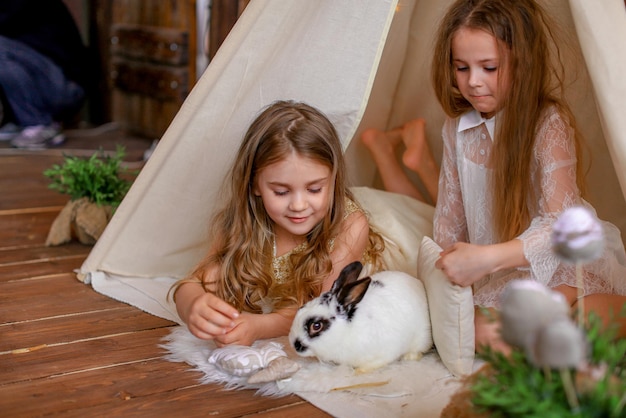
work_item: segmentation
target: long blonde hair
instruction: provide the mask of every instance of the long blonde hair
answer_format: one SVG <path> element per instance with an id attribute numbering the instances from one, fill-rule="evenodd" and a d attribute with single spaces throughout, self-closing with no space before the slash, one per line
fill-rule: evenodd
<path id="1" fill-rule="evenodd" d="M 212 219 L 212 251 L 198 264 L 189 277 L 201 281 L 207 291 L 211 291 L 237 308 L 248 312 L 261 313 L 264 302 L 270 297 L 274 308 L 289 306 L 299 306 L 319 294 L 324 278 L 332 271 L 330 240 L 339 234 L 346 209 L 346 198 L 354 199 L 347 186 L 345 167 L 340 140 L 332 123 L 318 110 L 306 104 L 289 101 L 278 101 L 265 108 L 252 123 L 245 135 L 225 184 L 224 205 Z M 294 267 L 292 276 L 283 284 L 273 284 L 272 271 L 273 241 L 273 223 L 266 211 L 260 196 L 256 196 L 253 189 L 258 173 L 268 166 L 282 160 L 294 152 L 301 157 L 309 158 L 331 169 L 330 203 L 327 216 L 307 234 L 307 247 L 303 252 L 292 254 L 290 261 Z M 207 278 L 207 271 L 215 271 L 217 267 L 217 278 Z M 210 283 L 206 280 L 216 280 Z"/>
<path id="2" fill-rule="evenodd" d="M 471 105 L 462 95 L 456 82 L 451 50 L 452 40 L 456 32 L 463 27 L 483 30 L 493 35 L 498 41 L 501 57 L 508 56 L 507 62 L 499 66 L 499 71 L 507 71 L 508 90 L 498 116 L 491 160 L 493 170 L 492 185 L 494 189 L 508 191 L 493 202 L 494 226 L 502 242 L 512 239 L 528 228 L 531 220 L 530 208 L 535 207 L 540 197 L 535 195 L 531 179 L 531 164 L 537 131 L 544 111 L 553 104 L 573 129 L 576 151 L 579 156 L 582 142 L 572 114 L 564 98 L 563 67 L 556 64 L 560 62 L 560 54 L 554 25 L 538 4 L 532 0 L 457 0 L 448 10 L 439 28 L 431 70 L 432 83 L 437 97 L 447 115 L 451 117 L 457 117 L 471 109 Z M 577 161 L 577 181 L 580 191 L 584 192 L 584 176 L 581 157 Z M 552 57 L 548 37 L 552 40 L 556 57 Z"/>

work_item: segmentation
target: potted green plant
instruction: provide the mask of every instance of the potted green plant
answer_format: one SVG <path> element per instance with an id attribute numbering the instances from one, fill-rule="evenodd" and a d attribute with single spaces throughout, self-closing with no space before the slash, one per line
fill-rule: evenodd
<path id="1" fill-rule="evenodd" d="M 125 151 L 122 146 L 118 146 L 114 154 L 106 153 L 101 149 L 89 158 L 65 155 L 63 164 L 56 164 L 42 173 L 51 180 L 48 188 L 70 196 L 70 200 L 61 211 L 53 223 L 46 240 L 46 245 L 50 246 L 59 245 L 70 241 L 75 238 L 83 244 L 94 244 L 103 232 L 114 211 L 120 203 L 129 189 L 132 182 L 127 174 L 133 175 L 122 164 Z"/>

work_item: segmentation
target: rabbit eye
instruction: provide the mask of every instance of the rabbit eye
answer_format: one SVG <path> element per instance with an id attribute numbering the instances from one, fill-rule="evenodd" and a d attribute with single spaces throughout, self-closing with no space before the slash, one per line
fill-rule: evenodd
<path id="1" fill-rule="evenodd" d="M 330 327 L 330 322 L 328 319 L 320 318 L 312 318 L 307 321 L 305 328 L 309 337 L 313 338 L 319 336 L 322 332 Z"/>

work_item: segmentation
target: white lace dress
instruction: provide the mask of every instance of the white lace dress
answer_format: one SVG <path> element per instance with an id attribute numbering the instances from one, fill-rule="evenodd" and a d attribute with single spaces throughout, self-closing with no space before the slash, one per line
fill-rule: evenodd
<path id="1" fill-rule="evenodd" d="M 532 221 L 530 227 L 518 237 L 523 243 L 524 253 L 530 267 L 500 271 L 477 281 L 473 286 L 475 305 L 498 307 L 500 294 L 507 281 L 516 278 L 532 278 L 550 287 L 565 284 L 576 287 L 575 265 L 560 262 L 551 249 L 551 234 L 553 222 L 565 208 L 575 205 L 583 205 L 595 212 L 589 203 L 582 199 L 576 184 L 576 155 L 571 128 L 554 108 L 548 109 L 538 132 L 531 169 L 535 193 L 540 197 L 537 207 L 532 209 Z M 471 111 L 455 119 L 447 119 L 443 128 L 444 148 L 437 206 L 434 219 L 433 232 L 435 240 L 443 249 L 458 241 L 485 245 L 495 243 L 495 235 L 492 224 L 491 201 L 507 192 L 494 193 L 486 187 L 491 170 L 488 163 L 493 141 L 494 119 L 484 120 L 477 111 Z M 584 294 L 601 293 L 626 294 L 626 257 L 619 230 L 611 223 L 603 221 L 606 242 L 604 254 L 598 259 L 584 265 Z"/>

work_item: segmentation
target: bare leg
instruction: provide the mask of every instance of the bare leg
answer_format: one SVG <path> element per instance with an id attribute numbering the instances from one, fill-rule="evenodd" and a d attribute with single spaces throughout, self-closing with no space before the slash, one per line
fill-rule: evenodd
<path id="1" fill-rule="evenodd" d="M 418 174 L 428 193 L 432 201 L 436 203 L 438 191 L 439 168 L 428 145 L 425 133 L 425 120 L 420 118 L 407 122 L 402 129 L 402 139 L 406 147 L 402 160 L 405 166 Z"/>
<path id="2" fill-rule="evenodd" d="M 585 314 L 587 315 L 591 312 L 596 313 L 602 320 L 605 326 L 607 326 L 612 323 L 618 325 L 618 329 L 617 336 L 620 338 L 626 338 L 626 319 L 623 315 L 626 303 L 626 296 L 603 294 L 592 294 L 584 297 L 584 306 Z M 575 309 L 577 305 L 576 303 L 571 306 Z"/>
<path id="3" fill-rule="evenodd" d="M 489 313 L 486 315 L 480 307 L 476 306 L 475 309 L 475 338 L 476 350 L 480 350 L 484 346 L 489 346 L 494 350 L 502 353 L 508 356 L 511 351 L 511 347 L 502 340 L 500 333 L 500 325 L 499 316 L 496 310 L 489 308 Z"/>
<path id="4" fill-rule="evenodd" d="M 622 315 L 625 311 L 623 310 L 626 303 L 626 296 L 606 294 L 591 294 L 583 297 L 584 301 L 583 305 L 586 317 L 591 312 L 596 313 L 602 320 L 605 326 L 609 325 L 611 321 L 619 326 L 617 336 L 621 338 L 626 338 L 626 317 Z M 559 285 L 553 289 L 563 294 L 574 311 L 578 306 L 578 294 L 576 288 L 568 285 Z"/>
<path id="5" fill-rule="evenodd" d="M 424 202 L 424 197 L 412 182 L 404 171 L 396 156 L 396 150 L 402 141 L 402 129 L 396 129 L 385 132 L 372 128 L 363 132 L 361 139 L 368 149 L 376 164 L 381 176 L 384 188 L 388 191 L 397 193 L 413 197 Z"/>

